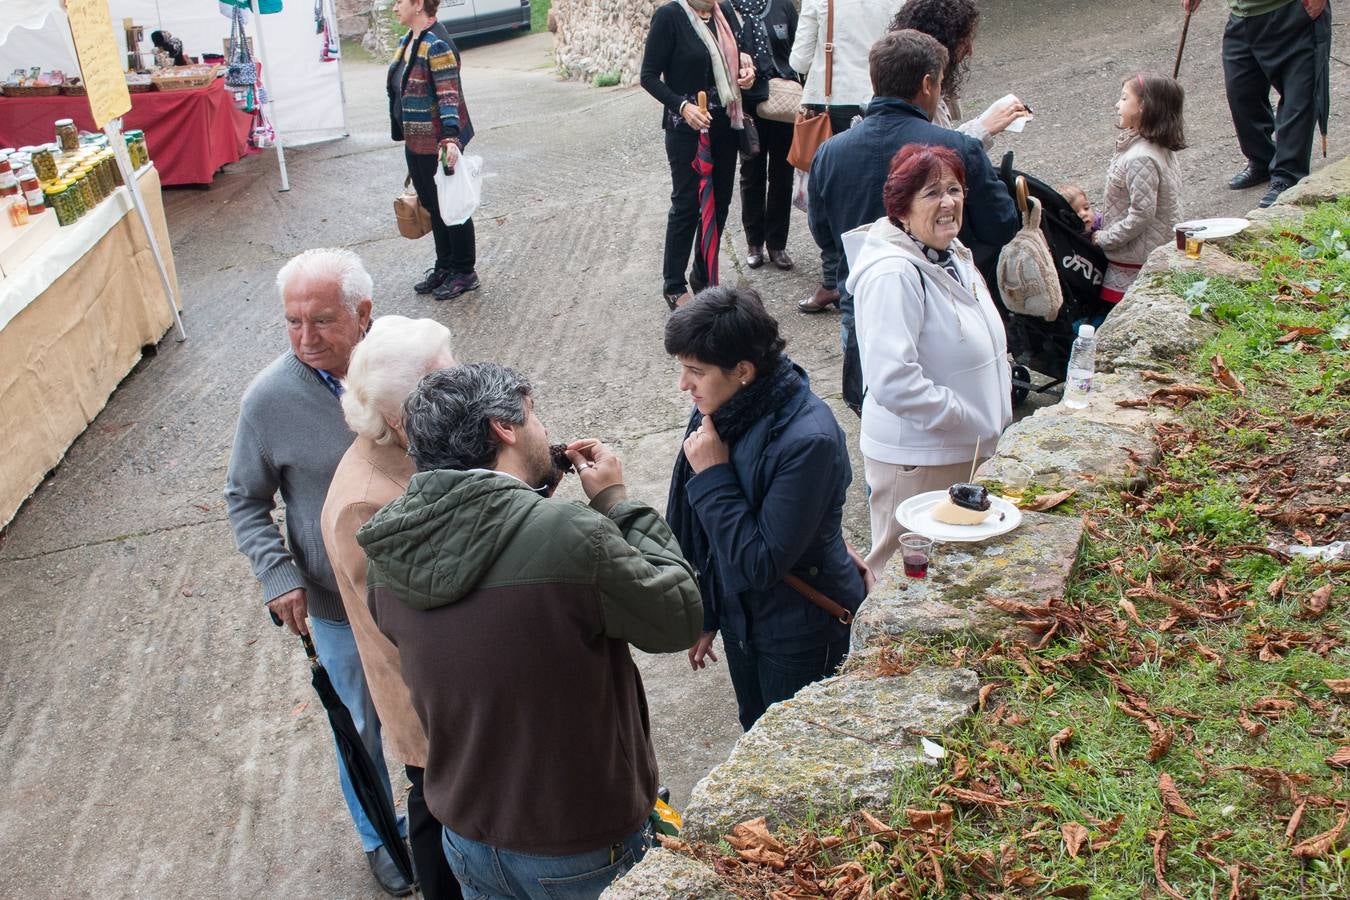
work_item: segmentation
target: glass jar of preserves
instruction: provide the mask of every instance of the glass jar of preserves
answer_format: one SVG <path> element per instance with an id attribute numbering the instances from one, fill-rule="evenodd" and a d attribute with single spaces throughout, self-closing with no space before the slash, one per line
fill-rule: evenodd
<path id="1" fill-rule="evenodd" d="M 118 165 L 113 151 L 110 149 L 104 151 L 105 161 L 109 168 L 112 176 L 114 185 L 118 187 L 122 186 L 124 183 L 120 166 Z"/>
<path id="2" fill-rule="evenodd" d="M 53 155 L 46 146 L 35 149 L 31 156 L 31 162 L 40 181 L 48 182 L 57 179 L 57 167 Z"/>
<path id="3" fill-rule="evenodd" d="M 82 169 L 76 169 L 75 184 L 81 195 L 83 209 L 80 214 L 93 210 L 98 204 L 98 200 L 93 183 L 89 179 L 87 171 Z"/>
<path id="4" fill-rule="evenodd" d="M 37 174 L 30 169 L 26 169 L 18 174 L 20 189 L 27 204 L 27 210 L 30 215 L 36 215 L 41 213 L 45 207 L 45 200 Z"/>
<path id="5" fill-rule="evenodd" d="M 0 198 L 7 198 L 17 196 L 19 192 L 18 182 L 12 170 L 7 165 L 4 170 L 0 170 Z"/>
<path id="6" fill-rule="evenodd" d="M 95 155 L 95 169 L 97 173 L 105 195 L 111 195 L 118 185 L 115 183 L 111 161 L 111 156 L 104 150 Z"/>
<path id="7" fill-rule="evenodd" d="M 49 185 L 45 191 L 47 201 L 56 214 L 59 226 L 65 226 L 71 224 L 75 219 L 72 213 L 72 209 L 68 183 L 64 181 L 58 181 Z"/>
<path id="8" fill-rule="evenodd" d="M 80 145 L 79 132 L 72 118 L 56 119 L 55 126 L 55 134 L 63 152 L 72 152 L 78 149 Z"/>

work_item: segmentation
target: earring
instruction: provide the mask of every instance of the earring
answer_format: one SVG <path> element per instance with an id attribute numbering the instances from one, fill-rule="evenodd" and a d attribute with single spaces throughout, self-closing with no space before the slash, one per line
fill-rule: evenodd
<path id="1" fill-rule="evenodd" d="M 744 380 L 740 381 L 740 383 L 741 387 L 747 386 L 748 382 Z"/>

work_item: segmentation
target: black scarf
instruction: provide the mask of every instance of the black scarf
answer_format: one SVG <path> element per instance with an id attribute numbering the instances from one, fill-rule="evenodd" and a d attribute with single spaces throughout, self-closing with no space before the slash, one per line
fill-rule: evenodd
<path id="1" fill-rule="evenodd" d="M 763 418 L 773 416 L 800 391 L 802 379 L 791 359 L 781 353 L 776 361 L 769 363 L 752 383 L 735 394 L 712 415 L 719 436 L 731 448 Z M 681 447 L 675 463 L 667 506 L 667 520 L 686 558 L 695 564 L 696 569 L 702 570 L 708 561 L 710 549 L 707 536 L 688 499 L 687 486 L 694 473 Z M 702 415 L 695 409 L 686 432 L 686 438 L 702 424 Z"/>
<path id="2" fill-rule="evenodd" d="M 732 5 L 742 20 L 743 43 L 760 71 L 771 75 L 776 74 L 768 32 L 764 22 L 772 0 L 733 0 Z"/>

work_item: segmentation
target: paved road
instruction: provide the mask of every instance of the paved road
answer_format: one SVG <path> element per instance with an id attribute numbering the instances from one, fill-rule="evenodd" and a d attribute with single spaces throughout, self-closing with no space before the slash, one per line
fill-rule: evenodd
<path id="1" fill-rule="evenodd" d="M 489 173 L 478 229 L 483 290 L 462 302 L 442 306 L 414 296 L 409 286 L 428 261 L 429 247 L 395 237 L 389 203 L 401 179 L 401 150 L 388 140 L 380 68 L 363 63 L 346 66 L 351 137 L 290 152 L 292 191 L 278 194 L 272 155 L 249 158 L 221 174 L 210 191 L 172 191 L 165 197 L 191 338 L 182 345 L 167 338 L 130 378 L 0 539 L 0 685 L 0 844 L 7 852 L 0 893 L 6 896 L 375 897 L 336 788 L 326 726 L 309 688 L 300 650 L 267 623 L 243 558 L 234 552 L 220 493 L 239 395 L 255 372 L 285 347 L 273 277 L 283 260 L 309 246 L 342 244 L 359 250 L 375 278 L 377 312 L 432 316 L 452 327 L 460 356 L 518 365 L 535 379 L 541 417 L 559 439 L 597 435 L 621 449 L 634 493 L 660 504 L 687 407 L 661 348 L 660 254 L 668 181 L 653 102 L 637 89 L 595 89 L 553 78 L 547 35 L 476 46 L 465 51 L 465 79 Z M 1013 89 L 1034 106 L 1039 118 L 1014 143 L 1020 166 L 1051 180 L 1074 179 L 1097 191 L 1114 136 L 1110 113 L 1120 81 L 1138 66 L 1169 68 L 1179 21 L 1173 0 L 1019 2 L 989 4 L 965 104 L 973 110 Z M 701 775 L 724 756 L 739 731 L 724 669 L 692 676 L 680 656 L 641 657 L 664 778 L 680 803 Z M 1237 213 L 1253 205 L 1257 191 L 1236 197 L 1220 187 L 1240 162 L 1223 103 L 1216 56 L 1222 4 L 1211 2 L 1195 18 L 1185 72 L 1193 149 L 1184 156 L 1188 208 L 1195 214 Z M 838 394 L 836 319 L 798 317 L 790 305 L 811 289 L 811 246 L 799 213 L 789 243 L 800 270 L 748 272 L 724 254 L 724 270 L 759 287 L 822 396 Z M 856 541 L 867 542 L 862 495 L 855 489 L 846 524 Z M 1350 132 L 1340 116 L 1333 119 L 1332 148 L 1346 148 Z M 740 246 L 740 226 L 732 224 L 727 242 Z M 1346 67 L 1334 64 L 1338 96 Z"/>

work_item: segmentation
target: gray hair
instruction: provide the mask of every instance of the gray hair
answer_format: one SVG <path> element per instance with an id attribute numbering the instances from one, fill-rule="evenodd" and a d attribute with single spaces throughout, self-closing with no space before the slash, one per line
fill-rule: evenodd
<path id="1" fill-rule="evenodd" d="M 352 353 L 344 383 L 345 389 L 341 401 L 346 421 L 354 432 L 382 444 L 392 443 L 398 435 L 388 424 L 387 419 L 401 420 L 403 403 L 424 375 L 438 367 L 453 364 L 450 329 L 428 318 L 412 319 L 395 314 L 378 318 Z"/>
<path id="2" fill-rule="evenodd" d="M 404 427 L 409 443 L 408 452 L 420 472 L 442 469 L 462 470 L 491 467 L 500 451 L 489 424 L 493 421 L 514 425 L 523 425 L 527 416 L 525 399 L 533 393 L 529 381 L 512 369 L 493 363 L 473 363 L 434 371 L 424 376 L 404 403 Z"/>
<path id="3" fill-rule="evenodd" d="M 279 293 L 284 297 L 287 286 L 294 276 L 303 274 L 313 278 L 325 278 L 336 281 L 339 285 L 342 303 L 354 315 L 361 300 L 371 300 L 373 293 L 373 281 L 357 254 L 345 248 L 313 248 L 305 251 L 289 260 L 278 272 L 276 282 Z"/>

